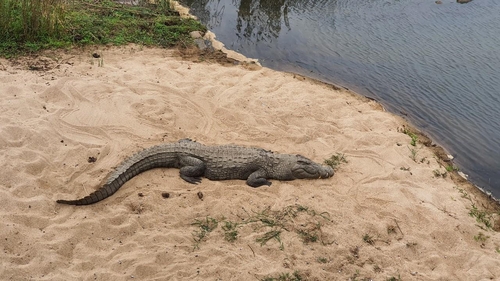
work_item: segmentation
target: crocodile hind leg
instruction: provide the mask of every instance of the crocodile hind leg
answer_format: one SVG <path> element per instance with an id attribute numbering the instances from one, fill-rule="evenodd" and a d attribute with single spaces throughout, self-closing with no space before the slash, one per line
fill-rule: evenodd
<path id="1" fill-rule="evenodd" d="M 193 184 L 197 184 L 201 182 L 201 176 L 203 176 L 205 172 L 206 167 L 204 162 L 197 158 L 190 156 L 183 156 L 180 160 L 181 167 L 180 170 L 180 177 L 184 180 L 188 182 Z"/>
<path id="2" fill-rule="evenodd" d="M 266 177 L 267 173 L 263 170 L 259 169 L 251 174 L 250 175 L 247 179 L 246 183 L 250 186 L 255 188 L 256 187 L 262 186 L 264 185 L 271 186 L 271 182 L 266 179 Z"/>

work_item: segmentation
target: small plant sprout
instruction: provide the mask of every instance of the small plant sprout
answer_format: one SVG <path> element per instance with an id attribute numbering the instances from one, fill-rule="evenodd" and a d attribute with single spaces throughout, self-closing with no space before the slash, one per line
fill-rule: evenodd
<path id="1" fill-rule="evenodd" d="M 407 135 L 411 138 L 410 144 L 412 145 L 410 146 L 416 146 L 418 140 L 418 136 L 414 133 L 412 132 L 408 129 L 404 127 L 401 131 L 403 133 Z"/>
<path id="2" fill-rule="evenodd" d="M 237 239 L 238 233 L 237 229 L 238 225 L 238 223 L 227 221 L 225 221 L 223 226 L 222 227 L 223 231 L 224 229 L 224 239 L 229 242 L 233 242 Z"/>
<path id="3" fill-rule="evenodd" d="M 199 227 L 199 230 L 194 231 L 193 234 L 193 238 L 195 243 L 194 248 L 195 249 L 199 249 L 199 245 L 207 235 L 209 233 L 213 231 L 218 225 L 218 221 L 215 219 L 210 217 L 206 217 L 204 221 L 202 220 L 195 220 L 195 222 L 191 224 Z"/>
<path id="4" fill-rule="evenodd" d="M 397 226 L 392 225 L 388 225 L 387 228 L 387 233 L 390 234 L 397 234 L 396 227 Z"/>
<path id="5" fill-rule="evenodd" d="M 492 229 L 493 225 L 491 221 L 492 220 L 492 216 L 485 211 L 484 210 L 480 210 L 474 205 L 476 204 L 472 204 L 471 210 L 469 211 L 469 215 L 472 217 L 476 218 L 476 220 L 479 224 L 480 223 L 486 227 L 486 229 Z"/>
<path id="6" fill-rule="evenodd" d="M 440 170 L 436 169 L 434 170 L 433 171 L 434 177 L 439 177 L 446 178 L 447 174 L 446 170 L 445 172 L 441 172 Z"/>
<path id="7" fill-rule="evenodd" d="M 419 151 L 420 150 L 416 148 L 412 148 L 408 147 L 408 150 L 409 148 L 411 154 L 410 155 L 409 157 L 415 162 L 417 162 L 417 155 Z"/>
<path id="8" fill-rule="evenodd" d="M 328 262 L 328 259 L 324 257 L 318 257 L 317 260 L 319 263 L 323 263 L 324 264 Z"/>
<path id="9" fill-rule="evenodd" d="M 482 232 L 479 232 L 475 237 L 474 235 L 474 240 L 477 242 L 479 242 L 483 244 L 484 244 L 489 237 L 489 236 L 484 235 Z"/>
<path id="10" fill-rule="evenodd" d="M 459 171 L 459 168 L 453 165 L 450 165 L 446 166 L 446 171 L 451 172 L 455 171 Z"/>
<path id="11" fill-rule="evenodd" d="M 365 234 L 363 237 L 363 241 L 368 244 L 373 245 L 374 245 L 375 242 L 373 237 L 368 234 Z"/>
<path id="12" fill-rule="evenodd" d="M 332 167 L 334 170 L 337 169 L 337 166 L 343 163 L 348 163 L 348 162 L 344 154 L 338 153 L 336 155 L 332 155 L 329 159 L 324 160 L 324 164 Z"/>

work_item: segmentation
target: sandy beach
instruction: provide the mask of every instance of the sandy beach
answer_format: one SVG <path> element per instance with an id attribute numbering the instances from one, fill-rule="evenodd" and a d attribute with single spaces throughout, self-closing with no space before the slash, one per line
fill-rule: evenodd
<path id="1" fill-rule="evenodd" d="M 292 74 L 274 71 L 251 63 L 220 63 L 195 56 L 184 58 L 175 50 L 127 46 L 97 49 L 49 52 L 41 56 L 8 61 L 0 58 L 0 161 L 4 164 L 0 175 L 1 209 L 0 245 L 2 249 L 0 275 L 2 280 L 264 280 L 268 278 L 290 278 L 281 280 L 498 280 L 500 276 L 500 239 L 494 217 L 476 220 L 489 202 L 475 193 L 468 183 L 455 181 L 432 150 L 421 143 L 411 146 L 412 137 L 402 132 L 409 126 L 404 120 L 385 111 L 378 103 L 344 90 Z M 143 148 L 166 142 L 175 142 L 183 138 L 190 138 L 208 145 L 233 144 L 259 147 L 283 153 L 299 153 L 320 163 L 334 155 L 344 156 L 332 179 L 276 181 L 269 187 L 250 188 L 242 180 L 212 181 L 205 179 L 196 186 L 181 180 L 176 169 L 154 169 L 133 178 L 111 197 L 94 205 L 79 207 L 56 204 L 54 200 L 80 198 L 95 190 L 122 160 Z"/>

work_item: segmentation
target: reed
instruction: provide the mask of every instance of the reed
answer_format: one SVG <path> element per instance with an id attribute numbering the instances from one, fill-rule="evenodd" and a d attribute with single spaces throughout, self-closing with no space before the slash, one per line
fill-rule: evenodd
<path id="1" fill-rule="evenodd" d="M 6 42 L 30 42 L 39 41 L 45 38 L 52 37 L 59 37 L 63 29 L 64 16 L 67 0 L 0 0 L 0 40 Z"/>

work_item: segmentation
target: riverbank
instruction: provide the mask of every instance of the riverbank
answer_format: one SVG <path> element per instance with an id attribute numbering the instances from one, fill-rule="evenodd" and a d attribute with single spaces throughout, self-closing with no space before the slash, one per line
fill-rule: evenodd
<path id="1" fill-rule="evenodd" d="M 463 183 L 453 181 L 434 151 L 422 144 L 423 138 L 413 136 L 406 121 L 384 111 L 379 104 L 348 91 L 292 74 L 278 72 L 252 64 L 226 60 L 224 65 L 216 62 L 217 57 L 162 49 L 129 46 L 83 50 L 48 52 L 36 57 L 0 61 L 2 122 L 0 126 L 1 160 L 5 163 L 0 182 L 3 201 L 1 234 L 2 264 L 1 275 L 10 280 L 22 278 L 59 280 L 76 279 L 120 280 L 127 279 L 161 279 L 204 280 L 209 278 L 251 280 L 288 276 L 290 280 L 323 280 L 372 278 L 376 280 L 433 280 L 443 278 L 462 280 L 497 279 L 500 275 L 498 222 L 482 210 L 490 203 Z M 179 179 L 177 170 L 156 169 L 134 178 L 108 200 L 88 207 L 73 207 L 55 204 L 55 199 L 80 197 L 95 189 L 124 158 L 145 147 L 188 137 L 209 144 L 235 144 L 256 146 L 284 153 L 300 153 L 318 162 L 339 155 L 339 166 L 333 178 L 324 180 L 274 181 L 272 187 L 250 188 L 242 181 L 204 181 L 198 185 L 191 185 Z"/>

